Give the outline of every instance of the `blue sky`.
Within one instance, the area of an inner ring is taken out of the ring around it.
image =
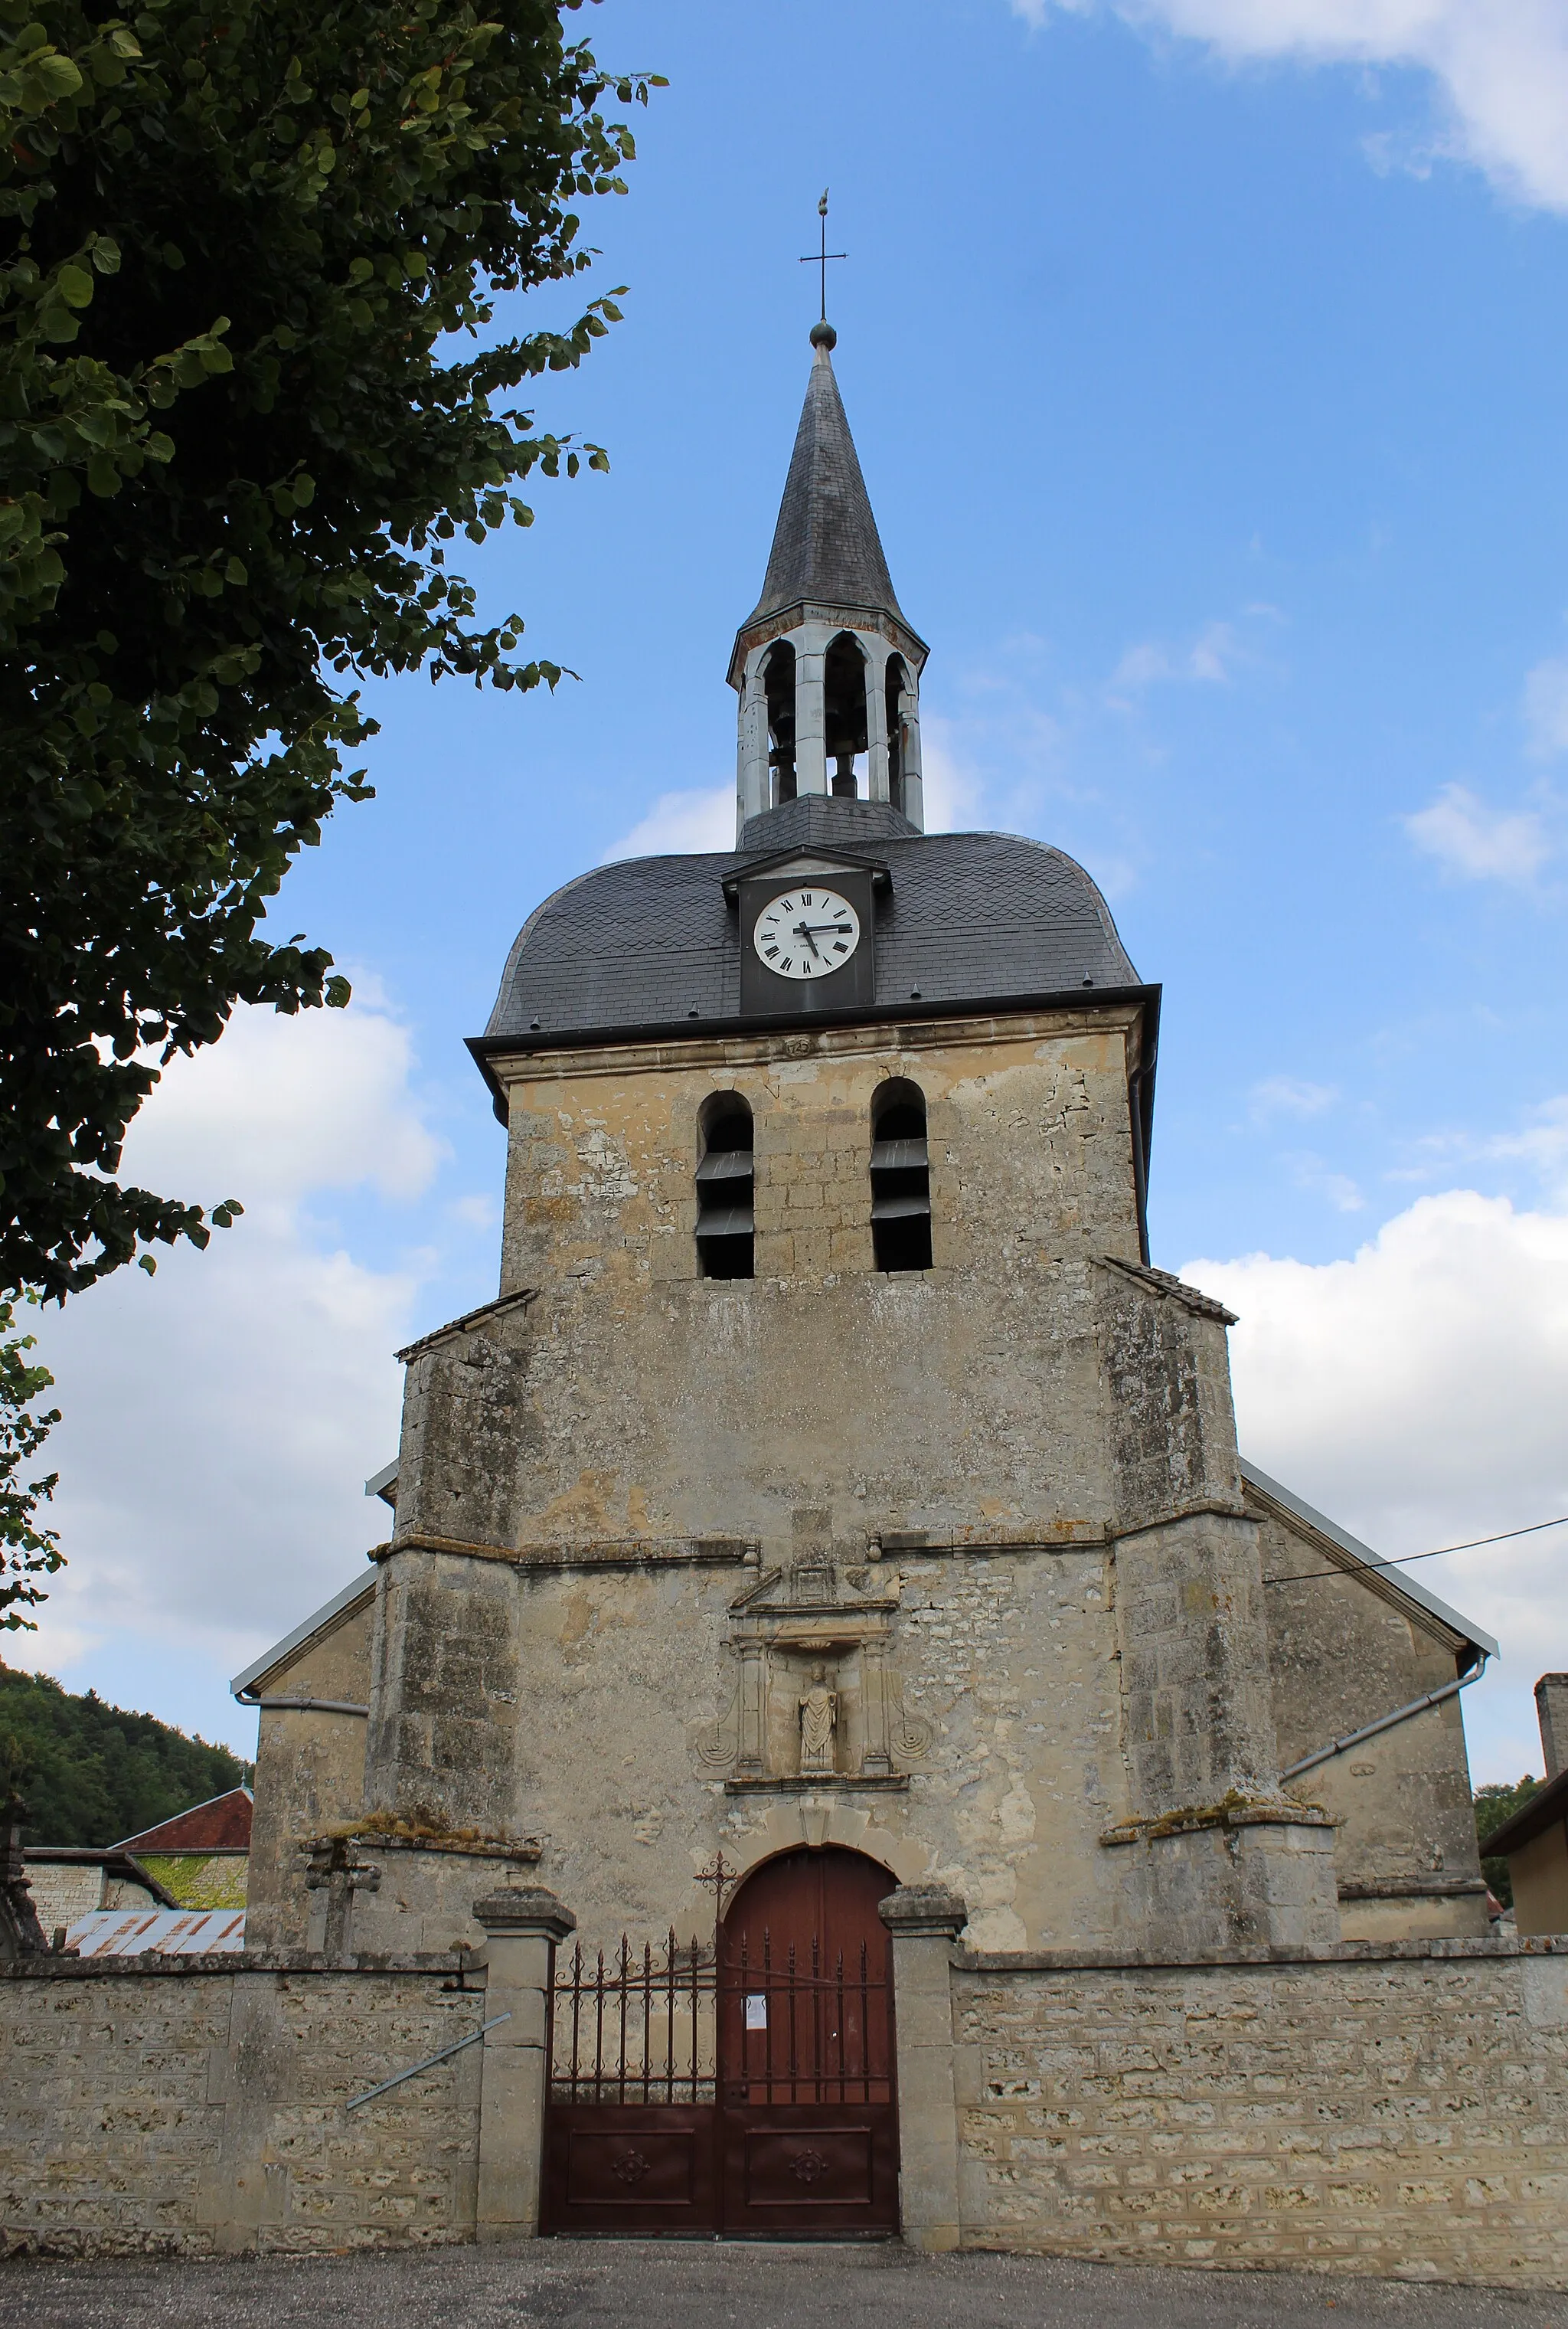
[[[517,926],[549,889],[621,846],[722,845],[735,762],[728,647],[759,582],[808,364],[816,194],[831,184],[837,369],[902,604],[932,647],[923,701],[944,821],[1021,830],[1065,846],[1103,882],[1140,972],[1166,988],[1150,1213],[1155,1256],[1231,1299],[1243,1446],[1385,1551],[1408,1551],[1568,1512],[1568,1076],[1562,1037],[1568,725],[1568,13],[1508,0],[1151,0],[1121,9],[970,0],[794,0],[786,18],[706,0],[612,0],[577,19],[605,59],[670,76],[644,117],[628,198],[589,208],[597,288],[626,284],[625,317],[579,372],[547,382],[540,419],[607,445],[611,475],[539,488],[537,524],[469,556],[491,612],[521,611],[530,646],[581,675],[527,701],[414,682],[378,690],[373,805],[346,812],[290,880],[279,910],[352,969],[361,1001],[338,1027],[248,1023],[160,1096],[141,1135],[142,1171],[251,1206],[225,1248],[86,1297],[45,1334],[69,1418],[58,1437],[69,1570],[39,1636],[3,1653],[241,1742],[224,1677],[345,1579],[378,1532],[358,1484],[396,1447],[394,1345],[494,1291],[502,1139],[461,1040],[482,1028]],[[1472,1694],[1471,1739],[1483,1777],[1540,1767],[1528,1689],[1544,1664],[1568,1664],[1567,1532],[1419,1572],[1504,1639],[1504,1664]]]

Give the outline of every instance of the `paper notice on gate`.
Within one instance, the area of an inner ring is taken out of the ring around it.
[[[765,2031],[768,2022],[766,1995],[759,1994],[747,1994],[745,1999],[745,2027],[748,2030],[757,2029]]]

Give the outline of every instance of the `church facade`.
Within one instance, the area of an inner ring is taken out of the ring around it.
[[[1245,1459],[1236,1447],[1222,1306],[1150,1264],[1146,1217],[1161,994],[1135,970],[1093,880],[1061,851],[1009,834],[925,833],[918,691],[927,651],[895,597],[822,326],[761,599],[737,633],[728,674],[739,699],[736,848],[605,865],[548,898],[521,929],[475,1057],[509,1143],[498,1297],[410,1346],[399,1456],[372,1485],[396,1514],[365,1573],[236,1681],[261,1714],[247,1949],[348,1962],[491,1950],[512,1928],[612,1959],[624,1938],[694,1937],[681,1964],[718,1967],[710,2039],[723,2055],[724,1936],[783,1931],[780,1883],[860,1885],[889,1946],[886,2094],[906,2232],[951,2245],[967,2221],[949,2169],[964,2072],[919,2051],[929,2004],[962,2055],[956,1968],[1027,1983],[1052,1966],[1214,1967],[1488,1948],[1459,1694],[1497,1645]]]

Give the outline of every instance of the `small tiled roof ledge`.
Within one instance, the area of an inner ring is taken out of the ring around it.
[[[539,1288],[524,1288],[501,1297],[436,1329],[393,1353],[396,1361],[405,1363],[437,1347],[449,1339],[474,1332],[518,1309],[524,1308],[539,1298]]]
[[[1147,1265],[1131,1262],[1106,1253],[1090,1257],[1097,1266],[1119,1274],[1136,1284],[1142,1291],[1176,1301],[1194,1315],[1213,1320],[1227,1327],[1237,1323],[1236,1314],[1231,1313],[1222,1303],[1188,1286],[1171,1274]]]

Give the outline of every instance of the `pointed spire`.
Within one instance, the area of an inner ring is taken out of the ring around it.
[[[815,354],[783,497],[761,598],[743,629],[803,600],[885,613],[903,623],[833,370],[831,354],[838,335],[824,319],[812,327]]]

